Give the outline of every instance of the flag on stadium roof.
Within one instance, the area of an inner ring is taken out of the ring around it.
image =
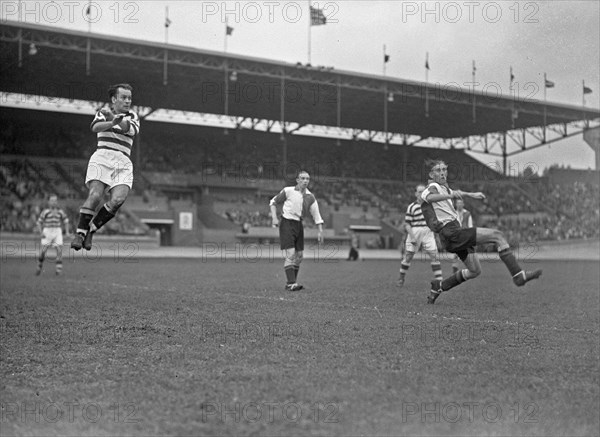
[[[228,36],[232,35],[234,28],[227,25],[226,26],[226,35]]]
[[[426,53],[426,57],[425,66],[426,70],[430,70],[430,68],[428,58],[428,52]]]
[[[390,58],[391,57],[387,54],[384,54],[384,63],[385,63],[389,62]]]
[[[315,26],[320,25],[324,25],[328,22],[327,21],[322,9],[314,8],[310,5],[310,16],[311,22],[310,24]]]
[[[545,87],[548,88],[553,88],[555,85],[556,84],[552,81],[546,79],[545,82]]]
[[[172,22],[168,17],[166,17],[165,22],[165,27],[169,27]]]
[[[592,89],[584,85],[583,88],[583,94],[589,94],[593,92]]]

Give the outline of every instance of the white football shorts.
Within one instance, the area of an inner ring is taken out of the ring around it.
[[[42,246],[46,246],[50,245],[55,246],[63,246],[63,236],[62,229],[54,227],[52,228],[43,228],[42,233],[43,236],[41,242]]]
[[[133,166],[129,157],[120,151],[107,149],[97,149],[91,157],[88,164],[85,181],[86,185],[93,180],[98,180],[107,185],[111,189],[118,185],[127,185],[131,190],[133,181]]]
[[[412,231],[416,238],[414,241],[408,234],[406,242],[406,251],[416,253],[422,245],[424,250],[428,252],[433,251],[437,252],[437,247],[434,233],[427,227],[413,227]]]

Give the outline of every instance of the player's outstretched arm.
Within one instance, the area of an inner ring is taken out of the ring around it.
[[[486,197],[484,193],[480,192],[462,192],[462,196],[465,197],[470,197],[474,199],[481,200],[485,199]]]

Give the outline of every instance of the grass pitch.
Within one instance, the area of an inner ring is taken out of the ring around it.
[[[1,435],[545,435],[599,435],[599,275],[597,262],[537,262],[545,271],[541,279],[520,289],[512,285],[509,274],[500,262],[483,262],[483,275],[441,296],[433,307],[425,304],[431,270],[428,262],[413,262],[403,290],[394,285],[399,264],[391,261],[317,262],[305,259],[299,276],[306,289],[296,293],[285,292],[282,261],[229,262],[182,259],[127,259],[131,262],[68,260],[64,276],[55,277],[51,262],[40,277],[34,276],[34,260],[2,260],[0,314]]]

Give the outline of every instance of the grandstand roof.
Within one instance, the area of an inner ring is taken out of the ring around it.
[[[187,47],[163,44],[23,23],[4,21],[0,26],[0,55],[2,59],[0,91],[104,102],[107,84],[129,81],[135,88],[135,104],[148,107],[237,116],[257,120],[284,120],[301,125],[337,126],[364,131],[384,131],[421,137],[458,138],[556,124],[566,124],[582,120],[600,119],[600,110],[521,98],[515,98],[460,89],[456,86],[443,86],[327,68],[313,67]],[[35,56],[27,55],[29,43],[34,43],[38,49]],[[281,100],[282,83],[286,94],[283,106]],[[89,74],[85,73],[89,46]],[[491,94],[499,90],[488,83]],[[387,129],[384,115],[387,106]]]

